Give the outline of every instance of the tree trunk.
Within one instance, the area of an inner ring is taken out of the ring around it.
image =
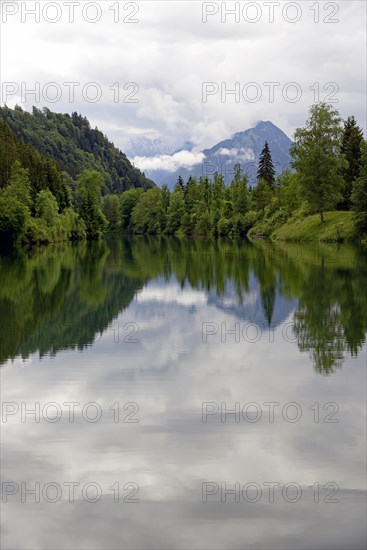
[[[320,213],[321,223],[324,223],[324,214],[322,210]]]

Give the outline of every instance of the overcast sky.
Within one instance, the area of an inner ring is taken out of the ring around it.
[[[29,110],[33,104],[60,112],[78,111],[86,116],[123,150],[131,139],[138,136],[165,139],[169,148],[177,147],[187,140],[194,142],[198,149],[209,147],[239,131],[249,128],[258,120],[271,120],[291,137],[295,128],[304,124],[309,107],[317,96],[323,101],[330,95],[343,118],[353,113],[362,127],[366,129],[366,6],[365,1],[321,2],[317,11],[315,2],[264,2],[217,2],[204,3],[199,1],[85,2],[53,2],[39,1],[40,21],[36,23],[35,16],[27,13],[37,2],[2,2],[1,53],[2,105],[5,100],[11,108],[17,103]],[[25,102],[21,95],[21,86],[33,89],[38,81],[41,91],[38,98],[28,94]],[[239,22],[222,10],[222,4],[228,8],[239,5]],[[69,89],[64,82],[76,82],[74,103],[70,101]],[[237,82],[238,97],[221,93],[235,88]],[[277,83],[272,101],[270,82]],[[57,93],[61,96],[55,102],[47,101]],[[211,94],[203,101],[204,86]],[[50,82],[58,83],[58,89],[52,86],[42,88]],[[97,102],[92,102],[99,89],[101,97]],[[81,89],[93,81],[97,84],[84,88],[84,98]],[[74,12],[74,22],[70,22],[72,8]],[[124,89],[126,83],[136,83]]]

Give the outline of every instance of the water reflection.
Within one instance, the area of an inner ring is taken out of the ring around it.
[[[365,547],[366,349],[366,258],[355,248],[275,248],[262,242],[255,245],[157,238],[126,240],[33,250],[32,255],[0,260],[1,352],[1,397],[7,413],[1,428],[2,457],[1,466],[2,482],[12,483],[1,505],[1,546],[10,549],[237,548],[360,549]],[[222,482],[228,489],[255,482],[262,490],[259,501],[247,502],[242,493],[222,500]],[[295,503],[284,497],[284,485],[295,482],[303,493]],[[243,413],[248,403],[257,404],[261,416],[255,423]],[[102,498],[90,503],[82,490],[89,484],[94,484],[88,496],[93,499],[99,486]],[[203,486],[206,482],[219,489],[204,502]],[[122,500],[132,488],[139,487],[136,504]],[[328,502],[330,483],[337,487],[336,502]],[[76,484],[74,502],[70,502],[69,484]],[[35,483],[40,483],[40,502],[35,502]],[[272,503],[269,498],[269,483],[276,483]],[[114,496],[117,482],[122,496],[117,503]],[[270,421],[269,402],[274,404],[274,421]],[[54,502],[56,484],[61,490],[60,499]],[[97,409],[102,413],[98,421],[90,421]],[[30,493],[22,500],[22,482]],[[55,488],[44,496],[43,492],[50,482]],[[203,423],[203,406],[211,412]],[[206,322],[209,333],[204,341],[203,326]],[[234,332],[237,323],[241,330],[240,339]],[[58,406],[62,415],[55,421]],[[223,410],[235,411],[223,417]],[[70,417],[71,403],[76,412]]]
[[[54,355],[61,350],[77,348],[81,351],[107,330],[120,313],[126,309],[140,290],[150,281],[154,281],[167,292],[166,283],[174,278],[182,289],[200,290],[203,301],[220,311],[232,314],[236,320],[254,324],[262,330],[272,330],[290,319],[292,327],[284,327],[285,338],[298,346],[301,351],[308,352],[317,371],[321,373],[329,373],[342,366],[346,354],[357,356],[364,342],[367,329],[367,295],[365,288],[367,277],[367,258],[365,252],[346,246],[298,247],[277,247],[261,242],[255,245],[222,241],[191,241],[160,237],[113,240],[109,242],[60,246],[35,249],[32,254],[0,259],[0,312],[2,329],[0,333],[0,363],[19,356],[25,358],[37,351],[41,357],[47,354]]]

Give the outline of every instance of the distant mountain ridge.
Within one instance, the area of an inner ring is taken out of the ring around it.
[[[190,167],[184,166],[179,167],[174,172],[163,169],[145,169],[147,176],[151,178],[159,185],[167,184],[172,187],[180,175],[187,180],[190,175],[194,177],[206,176],[212,177],[217,170],[224,175],[226,184],[230,183],[233,173],[234,165],[239,162],[248,176],[251,185],[256,184],[256,176],[259,157],[265,141],[269,144],[275,169],[278,174],[291,165],[291,158],[289,150],[292,144],[291,139],[279,128],[270,121],[259,121],[254,127],[241,132],[236,133],[230,138],[221,141],[212,147],[201,150],[203,161]],[[192,142],[188,142],[171,154],[184,151],[191,152],[193,148]],[[147,155],[148,159],[159,157],[159,153],[155,155]],[[139,166],[140,159],[133,160]],[[136,156],[145,157],[144,153]]]
[[[125,154],[130,158],[137,156],[151,156],[167,154],[171,154],[172,152],[168,144],[164,139],[158,138],[149,138],[142,136],[131,139],[129,144],[125,150]]]

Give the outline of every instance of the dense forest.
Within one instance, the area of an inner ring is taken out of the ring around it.
[[[125,155],[119,151],[97,130],[91,130],[88,120],[78,115],[62,115],[36,109],[30,114],[18,107],[13,110],[3,107],[0,111],[0,241],[4,245],[44,243],[78,239],[96,239],[109,231],[140,234],[165,234],[191,236],[233,237],[282,235],[286,238],[297,228],[316,235],[324,227],[325,239],[333,241],[355,240],[367,235],[367,144],[353,115],[343,122],[338,112],[329,105],[320,103],[311,107],[305,127],[296,130],[291,154],[293,158],[292,167],[276,177],[269,147],[265,142],[259,161],[256,186],[252,188],[239,163],[235,166],[232,182],[226,187],[222,174],[216,173],[213,179],[190,177],[185,183],[180,176],[172,193],[167,186],[157,187],[129,163]]]
[[[75,112],[71,115],[67,114],[53,113],[47,107],[41,110],[33,107],[31,114],[18,106],[13,110],[6,107],[0,108],[0,119],[4,120],[19,140],[31,144],[42,155],[52,158],[58,165],[60,169],[70,176],[73,181],[85,170],[97,170],[102,176],[102,183],[101,190],[102,194],[113,193],[120,193],[128,189],[136,187],[147,189],[154,185],[152,181],[148,179],[135,167],[130,163],[125,154],[115,147],[102,132],[96,128],[92,129],[88,120]]]
[[[102,210],[102,198],[113,194],[117,198],[125,189],[136,188],[146,189],[155,185],[138,170],[132,166],[124,154],[117,149],[97,130],[91,130],[88,121],[75,113],[71,116],[51,113],[47,108],[41,112],[34,108],[32,115],[18,107],[12,110],[5,107],[0,110],[0,245],[6,248],[20,244],[28,245],[80,239],[96,239],[107,231],[109,224]]]

